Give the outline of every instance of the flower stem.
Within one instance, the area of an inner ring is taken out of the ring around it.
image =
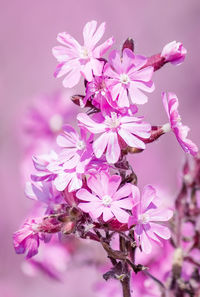
[[[122,285],[123,297],[131,297],[130,286],[130,278],[129,276],[125,276],[123,280],[121,282]]]
[[[130,286],[130,273],[128,265],[126,261],[124,261],[122,262],[123,268],[124,278],[120,281],[122,286],[123,296],[124,297],[131,297]],[[123,253],[127,253],[126,245],[126,241],[125,238],[120,235],[119,240],[120,238],[120,251]]]

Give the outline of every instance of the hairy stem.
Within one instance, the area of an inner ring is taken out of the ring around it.
[[[123,294],[123,297],[131,297],[130,286],[130,273],[128,265],[126,261],[126,260],[122,262],[122,265],[124,276],[121,280],[120,282],[121,282]],[[126,242],[125,238],[120,235],[120,250],[121,252],[126,254],[127,252],[126,246]]]
[[[131,297],[130,286],[130,278],[129,276],[125,276],[123,280],[121,282],[122,285],[123,297]]]

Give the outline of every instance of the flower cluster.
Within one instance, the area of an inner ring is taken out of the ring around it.
[[[149,58],[134,53],[132,40],[127,39],[121,50],[111,50],[107,61],[103,55],[112,47],[114,41],[112,37],[97,46],[105,31],[105,22],[98,27],[96,21],[91,21],[86,24],[83,30],[84,45],[80,45],[72,36],[65,32],[58,34],[57,41],[62,44],[53,48],[53,54],[59,62],[55,72],[56,77],[64,76],[63,85],[67,88],[72,88],[79,82],[82,75],[85,85],[85,94],[72,96],[72,100],[87,112],[82,112],[77,115],[79,132],[67,123],[58,129],[59,133],[56,139],[57,145],[50,153],[33,156],[33,161],[35,169],[31,176],[32,181],[26,184],[26,197],[36,200],[40,208],[38,217],[33,216],[26,221],[20,230],[14,233],[14,245],[17,253],[27,253],[27,259],[37,254],[40,241],[48,242],[54,233],[58,234],[59,238],[68,234],[75,234],[80,238],[89,238],[100,243],[107,253],[114,267],[108,278],[124,274],[125,279],[130,277],[130,267],[136,272],[144,270],[143,266],[135,263],[133,254],[137,249],[146,254],[151,254],[156,243],[162,246],[164,240],[170,239],[171,233],[166,223],[173,217],[173,211],[164,207],[155,187],[146,184],[142,193],[137,185],[137,177],[127,159],[129,153],[141,152],[147,148],[147,144],[151,143],[168,131],[172,130],[184,151],[196,157],[199,148],[191,141],[187,139],[188,127],[182,124],[178,111],[178,100],[175,94],[163,94],[163,103],[170,123],[162,125],[154,126],[145,121],[144,117],[138,116],[139,106],[148,103],[147,93],[153,92],[155,88],[152,78],[155,71],[162,67],[165,63],[180,64],[184,60],[186,52],[181,43],[172,42],[165,46],[161,54],[155,55]],[[111,244],[112,234],[118,234],[120,238],[120,251],[113,250]]]

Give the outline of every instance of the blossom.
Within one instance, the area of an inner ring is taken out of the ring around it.
[[[35,146],[35,142],[44,142],[50,141],[51,145],[57,135],[62,129],[63,123],[68,119],[69,121],[70,114],[74,114],[74,106],[69,103],[70,102],[66,100],[66,96],[71,94],[62,94],[58,92],[55,92],[49,95],[42,94],[35,98],[34,103],[27,111],[23,119],[22,126],[24,139],[26,136],[26,142],[30,142],[30,147]],[[37,143],[38,147],[41,143]]]
[[[54,181],[54,184],[56,188],[58,191],[62,191],[66,189],[67,185],[68,187],[69,192],[71,192],[80,189],[82,186],[82,178],[84,171],[85,170],[80,169],[80,167],[70,170],[66,170],[61,166],[58,167],[60,168],[55,168],[55,171],[58,170],[57,172],[57,176]]]
[[[92,140],[92,138],[87,139],[87,134],[86,136],[85,130],[81,129],[81,137],[79,137],[79,134],[69,125],[65,125],[63,128],[63,133],[58,136],[57,139],[57,143],[62,149],[61,153],[60,153],[58,158],[59,160],[63,165],[65,169],[71,169],[81,164],[81,161],[87,157],[88,163],[91,158],[91,152],[90,143]]]
[[[45,212],[45,214],[49,214],[54,212],[54,209],[57,209],[64,201],[63,197],[60,192],[57,191],[53,185],[52,182],[39,182],[35,183],[27,182],[26,185],[25,189],[25,193],[27,197],[36,201],[37,201],[43,205],[44,204],[47,208]]]
[[[33,156],[33,162],[34,166],[37,171],[38,172],[31,175],[31,179],[36,182],[39,181],[51,181],[55,179],[56,175],[56,173],[49,170],[48,169],[48,165],[54,163],[52,164],[57,164],[58,162],[58,154],[54,151],[52,150],[50,153],[46,154],[39,155],[37,156]]]
[[[132,200],[130,197],[131,192],[131,188],[130,184],[126,184],[124,187],[119,188],[121,181],[121,177],[117,175],[109,176],[109,174],[102,171],[99,175],[88,177],[87,185],[91,192],[83,188],[79,190],[76,194],[77,198],[85,202],[83,202],[78,204],[78,207],[85,212],[89,213],[94,219],[96,219],[103,215],[103,220],[106,222],[114,217],[121,223],[128,223],[129,214],[125,211],[133,208]]]
[[[75,168],[69,169],[65,169],[59,161],[54,161],[49,163],[43,170],[31,175],[32,180],[37,182],[38,181],[52,181],[52,182],[58,191],[64,191],[68,185],[68,189],[70,193],[71,192],[81,188],[82,184],[82,176],[85,170],[85,166],[89,163],[87,159],[83,159]]]
[[[180,42],[173,41],[164,46],[164,47],[161,53],[161,57],[165,58],[166,63],[167,62],[170,62],[175,65],[179,65],[180,64],[184,61],[185,57],[186,53],[187,55],[187,50],[184,48],[182,43]]]
[[[78,114],[77,118],[80,123],[80,125],[84,127],[92,133],[95,134],[101,133],[101,136],[96,139],[93,143],[93,150],[96,157],[100,159],[106,148],[106,158],[109,163],[116,163],[120,156],[120,141],[124,141],[128,145],[136,148],[145,149],[145,144],[141,138],[145,138],[145,139],[150,137],[151,125],[145,122],[140,118],[127,115],[122,115],[112,112],[111,114],[104,117],[101,122],[97,122],[92,119],[87,115],[83,113]]]
[[[121,61],[120,52],[115,50],[112,51],[109,56],[109,63],[105,64],[104,75],[109,77],[108,84],[112,97],[113,101],[117,101],[118,107],[129,107],[129,95],[133,104],[143,104],[147,102],[147,96],[140,91],[152,92],[154,90],[154,86],[151,79],[153,72],[153,67],[147,67],[140,69],[146,64],[147,60],[144,56],[135,55],[130,49],[125,48],[123,51],[123,56]]]
[[[39,243],[39,231],[38,227],[39,227],[40,220],[41,219],[37,218],[32,219],[27,219],[21,229],[20,229],[14,233],[13,237],[14,243],[14,247],[17,254],[20,254],[27,253],[26,257],[27,259],[32,257],[38,253]]]
[[[101,75],[104,62],[99,60],[108,50],[112,45],[114,41],[113,38],[110,38],[106,41],[100,45],[96,47],[96,45],[102,37],[105,31],[105,23],[103,23],[97,28],[97,22],[93,20],[89,22],[84,26],[83,31],[84,45],[82,46],[71,36],[65,32],[58,34],[57,40],[63,45],[61,46],[57,46],[52,49],[53,54],[60,64],[57,67],[55,74],[56,77],[60,77],[66,75],[63,81],[63,85],[67,88],[71,88],[75,86],[79,81],[82,73],[87,81],[91,81],[93,79],[93,75],[97,76]]]
[[[83,100],[84,106],[89,99],[93,102],[92,103],[96,108],[101,109],[101,113],[104,109],[107,110],[113,106],[114,106],[111,95],[109,89],[106,84],[108,80],[109,79],[103,76],[95,76],[92,81],[87,83],[86,90],[86,95]]]
[[[183,150],[188,153],[189,153],[194,156],[196,155],[198,151],[198,147],[191,140],[187,139],[187,136],[189,131],[189,127],[182,124],[180,114],[179,116],[178,108],[179,104],[177,96],[173,93],[163,93],[162,96],[165,109],[170,122],[170,126]]]
[[[51,94],[41,94],[33,98],[33,103],[28,109],[22,117],[21,121],[22,123],[21,131],[19,131],[20,139],[24,154],[21,166],[21,172],[24,179],[26,181],[28,176],[32,173],[32,163],[31,161],[32,155],[36,155],[40,154],[45,153],[49,150],[49,147],[56,150],[56,142],[55,140],[57,136],[61,131],[64,123],[73,119],[75,110],[75,105],[69,100],[65,99],[71,95],[70,91],[64,92],[66,93],[54,92]]]
[[[87,166],[92,158],[92,150],[90,147],[90,137],[88,140],[89,142],[87,144],[80,139],[78,135],[75,131],[71,126],[64,126],[64,130],[63,134],[58,136],[57,141],[59,145],[63,150],[58,154],[53,151],[51,154],[35,156],[33,159],[34,165],[37,171],[37,172],[31,175],[31,177],[34,182],[51,181],[58,191],[63,191],[68,185],[69,192],[79,189],[82,185],[82,177],[85,171]],[[82,138],[86,140],[86,135]],[[83,131],[82,135],[85,135],[84,131]]]
[[[117,103],[117,101],[113,101],[112,98],[109,87],[107,85],[109,80],[107,77],[101,76],[95,76],[93,80],[92,81],[87,83],[86,90],[86,95],[83,100],[83,105],[87,105],[86,104],[89,99],[91,101],[93,106],[100,110],[103,115],[105,115],[108,113],[110,113],[115,110],[116,112],[120,112],[120,113],[132,115],[136,113],[138,110],[137,106],[132,104],[128,107],[119,107]]]
[[[135,225],[134,231],[136,242],[141,245],[141,249],[147,254],[151,252],[152,248],[152,244],[151,241],[161,243],[159,239],[160,237],[164,239],[170,239],[170,233],[169,229],[165,226],[158,223],[158,222],[167,221],[173,216],[173,212],[168,209],[162,209],[157,206],[158,202],[158,197],[157,197],[155,188],[149,185],[145,186],[141,196],[139,190],[137,186],[132,185],[132,193],[134,201],[134,206],[132,210],[132,216],[130,216],[128,223],[129,227]]]

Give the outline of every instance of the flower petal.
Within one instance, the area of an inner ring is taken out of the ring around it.
[[[76,197],[81,200],[86,201],[97,201],[97,199],[99,200],[98,198],[85,189],[81,189],[76,193]]]
[[[119,129],[118,133],[127,144],[128,145],[131,147],[139,148],[141,149],[145,149],[145,145],[143,141],[138,138],[126,130],[121,128],[122,129]]]
[[[113,44],[114,42],[114,38],[112,37],[110,38],[100,45],[95,48],[93,52],[94,57],[98,59],[99,58],[103,56],[110,48]]]
[[[103,220],[106,222],[112,218],[113,218],[114,215],[113,214],[110,208],[106,207],[104,207],[103,212]]]
[[[118,200],[122,198],[128,197],[132,192],[131,184],[126,184],[118,190],[113,196],[114,201],[115,200]]]
[[[173,211],[168,209],[151,209],[146,212],[149,214],[149,215],[151,219],[151,223],[153,221],[160,221],[158,222],[166,221],[170,220],[173,216]]]
[[[143,190],[142,194],[141,203],[141,209],[142,213],[145,212],[151,203],[156,197],[156,192],[155,188],[150,185],[146,185]]]
[[[133,207],[133,200],[132,202],[131,198],[126,198],[118,200],[112,202],[112,204],[120,208],[131,210]]]
[[[97,158],[100,158],[104,152],[107,146],[109,139],[109,133],[104,133],[96,139],[93,144],[93,149],[94,153]]]
[[[128,223],[129,215],[126,211],[118,207],[113,203],[113,205],[112,203],[110,207],[111,209],[111,210],[118,221],[122,223]]]
[[[144,231],[140,236],[141,247],[143,252],[147,254],[151,253],[152,249],[152,245],[150,240],[146,232]]]
[[[95,32],[97,26],[97,22],[94,20],[91,21],[86,23],[86,24],[83,29],[84,45],[87,47],[91,48],[92,46],[93,40],[93,36]]]
[[[80,125],[84,127],[92,133],[96,134],[97,133],[101,133],[105,131],[105,125],[100,123],[98,123],[92,120],[89,116],[84,113],[79,113],[77,116],[77,120],[82,124]]]
[[[108,135],[109,133],[108,143],[106,153],[106,159],[108,163],[113,164],[117,162],[120,156],[120,146],[119,146],[117,133],[113,132],[109,132]]]
[[[171,237],[171,233],[168,227],[164,226],[160,224],[153,223],[151,222],[150,224],[152,231],[158,235],[160,237],[167,240],[168,239]]]

